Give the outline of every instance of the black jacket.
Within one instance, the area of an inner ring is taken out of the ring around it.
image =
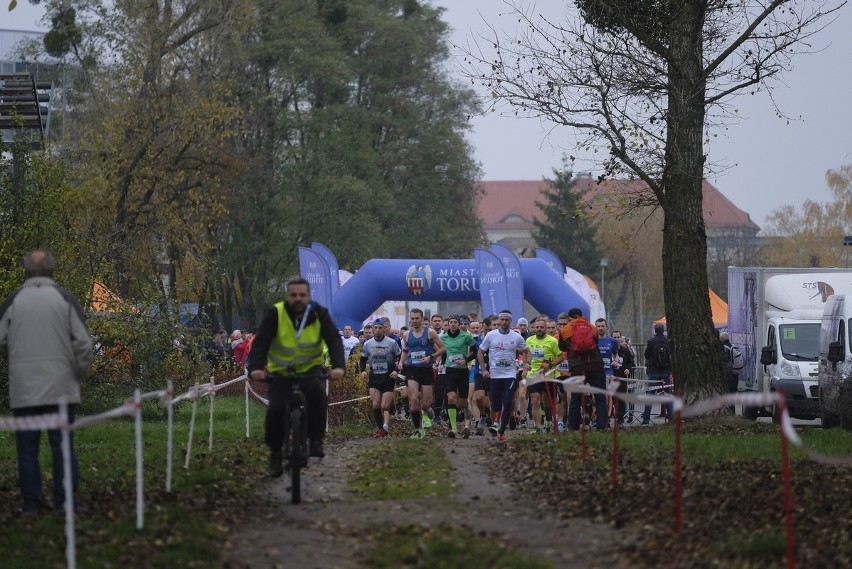
[[[648,372],[671,372],[671,362],[670,358],[666,365],[662,367],[658,366],[656,362],[656,355],[661,345],[665,344],[668,348],[669,353],[671,353],[671,347],[667,337],[662,334],[657,334],[648,341],[644,353],[646,368]]]
[[[310,325],[319,319],[321,330],[321,336],[328,348],[332,368],[345,368],[345,362],[343,344],[338,329],[326,308],[312,301],[306,325]],[[267,362],[267,356],[272,342],[278,333],[278,312],[275,306],[272,306],[265,316],[259,327],[248,358],[248,372],[265,369]],[[285,302],[285,309],[293,321],[294,327],[298,328],[301,321],[297,322],[291,309]]]

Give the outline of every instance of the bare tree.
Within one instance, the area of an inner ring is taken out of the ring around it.
[[[648,192],[633,201],[655,201],[664,213],[662,256],[666,311],[674,352],[674,377],[690,401],[724,392],[723,369],[707,293],[706,232],[702,214],[702,180],[708,165],[704,149],[706,138],[735,114],[728,104],[734,96],[775,87],[795,54],[812,49],[807,41],[830,21],[845,0],[577,0],[578,14],[568,13],[565,23],[547,21],[518,0],[506,1],[519,30],[510,36],[493,26],[488,48],[476,41],[467,51],[463,73],[487,87],[496,104],[508,103],[517,115],[544,118],[567,128],[577,136],[579,150],[598,150],[605,177],[622,176],[643,180]]]
[[[841,266],[850,267],[850,247],[843,244],[845,236],[852,234],[852,164],[847,164],[836,170],[829,170],[826,174],[826,180],[832,195],[832,200],[827,202],[805,201],[801,208],[786,204],[774,209],[768,218],[767,237],[762,253],[767,265],[780,266],[820,266],[824,267]]]

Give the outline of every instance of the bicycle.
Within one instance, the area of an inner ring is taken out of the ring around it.
[[[284,417],[285,417],[284,443],[285,447],[283,455],[285,462],[284,471],[289,471],[290,481],[291,503],[298,504],[301,500],[301,470],[307,467],[308,463],[307,430],[307,410],[304,393],[300,384],[300,380],[313,379],[322,377],[315,374],[270,374],[267,378],[267,383],[284,382],[290,382],[290,391],[284,403],[285,407]]]

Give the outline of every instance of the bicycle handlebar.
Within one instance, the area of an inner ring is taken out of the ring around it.
[[[328,379],[328,373],[321,373],[268,373],[264,379],[267,383],[271,383],[277,380],[283,380],[288,379],[297,381],[311,379]]]

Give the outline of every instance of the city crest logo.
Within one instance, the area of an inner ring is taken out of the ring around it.
[[[410,293],[416,295],[420,295],[429,290],[432,282],[432,271],[430,265],[411,265],[406,272],[406,279],[407,287]]]

